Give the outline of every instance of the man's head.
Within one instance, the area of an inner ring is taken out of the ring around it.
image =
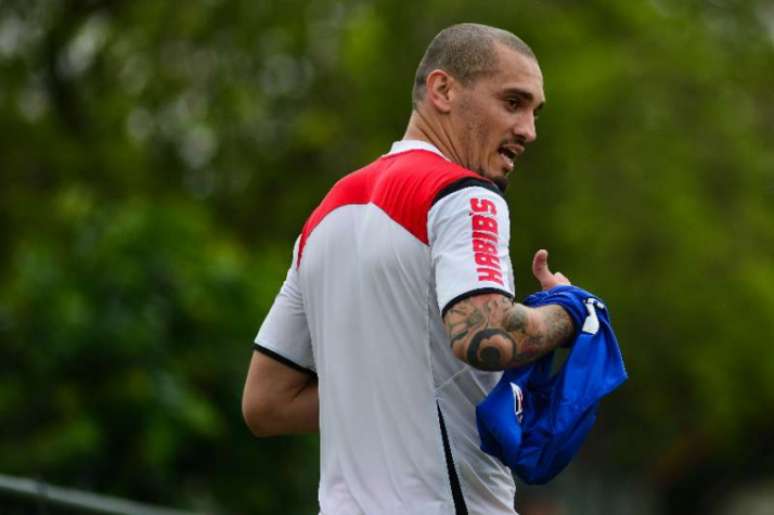
[[[544,102],[542,73],[532,50],[520,39],[507,31],[482,25],[466,23],[447,27],[433,39],[421,61],[417,71],[412,96],[414,110],[421,120],[422,131],[454,161],[494,181],[503,190],[507,184],[507,175],[512,170],[514,158],[523,152],[526,145],[536,138],[535,115]]]

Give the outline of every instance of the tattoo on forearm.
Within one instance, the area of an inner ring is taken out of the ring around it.
[[[526,329],[527,319],[527,314],[525,309],[517,309],[514,304],[514,308],[507,311],[503,324],[504,329],[510,332],[523,331]]]
[[[566,312],[560,306],[548,306],[541,308],[540,324],[530,320],[528,308],[499,295],[493,295],[484,299],[472,297],[459,302],[445,315],[445,322],[450,335],[450,344],[455,354],[477,368],[485,370],[500,370],[525,364],[546,353],[565,341],[573,334],[572,322]]]
[[[502,354],[500,348],[503,342],[493,340],[502,339],[510,344],[510,351],[512,355],[517,353],[517,348],[516,343],[510,335],[503,330],[490,328],[479,331],[473,336],[468,347],[467,354],[467,362],[477,368],[485,370],[499,370],[502,359]]]
[[[483,315],[477,310],[468,310],[466,305],[455,305],[451,311],[452,314],[462,318],[460,322],[450,325],[451,340],[450,345],[453,347],[455,343],[467,337],[472,329],[482,325],[485,321]]]
[[[544,318],[545,322],[544,337],[547,341],[555,341],[561,344],[569,340],[574,333],[574,325],[572,320],[564,309],[557,305],[544,306]]]

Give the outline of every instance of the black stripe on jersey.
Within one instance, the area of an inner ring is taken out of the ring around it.
[[[254,343],[254,351],[259,352],[297,371],[308,374],[316,378],[318,374],[314,371],[304,367],[281,355],[271,350],[256,343]]]
[[[443,198],[451,194],[466,188],[477,186],[482,187],[496,193],[504,198],[502,191],[492,182],[483,178],[465,177],[446,186],[437,194],[432,203],[433,205]]]
[[[436,401],[439,421],[446,463],[455,510],[455,515],[468,515],[468,512],[454,463],[445,423],[443,417],[439,404]]]
[[[499,293],[507,297],[512,300],[514,298],[512,294],[502,289],[494,287],[486,287],[482,288],[471,290],[455,297],[446,304],[442,310],[441,314],[443,318],[450,308],[455,304],[469,297],[482,294]]]

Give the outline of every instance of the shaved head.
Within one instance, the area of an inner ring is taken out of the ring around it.
[[[497,56],[495,44],[501,44],[533,59],[535,55],[529,46],[522,40],[508,31],[485,25],[470,23],[464,23],[451,26],[443,30],[434,37],[427,49],[418,67],[412,91],[412,102],[414,109],[424,99],[427,77],[435,69],[443,70],[467,87],[480,77],[494,73],[497,66]]]

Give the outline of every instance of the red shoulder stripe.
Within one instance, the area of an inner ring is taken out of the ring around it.
[[[432,152],[421,150],[413,150],[382,157],[373,163],[339,180],[307,220],[303,228],[300,240],[296,266],[300,266],[302,256],[308,237],[326,216],[341,206],[373,203],[384,211],[389,217],[408,231],[424,244],[428,244],[427,229],[427,215],[434,199],[441,190],[452,183],[468,177],[482,179],[473,172],[450,162]]]

